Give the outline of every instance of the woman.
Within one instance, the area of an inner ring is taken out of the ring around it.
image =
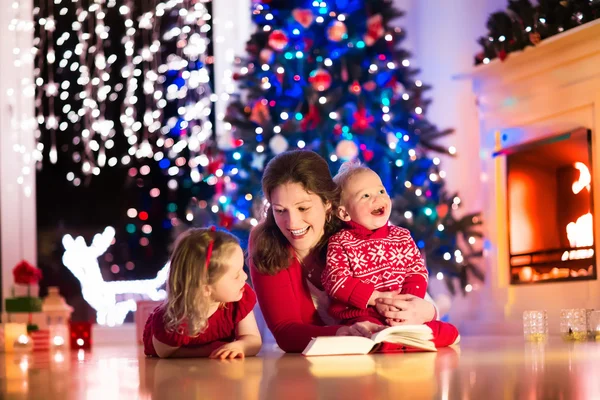
[[[321,285],[321,274],[325,265],[325,254],[329,237],[339,229],[338,220],[332,215],[337,206],[338,190],[333,180],[326,161],[314,152],[301,150],[282,153],[271,160],[265,168],[262,180],[263,192],[269,203],[265,219],[251,231],[248,258],[253,285],[264,317],[280,348],[286,352],[302,352],[313,336],[356,335],[366,336],[381,327],[368,322],[360,322],[350,326],[340,326],[326,313],[330,302]],[[398,295],[380,301],[377,310],[388,318],[403,320],[407,324],[421,324],[435,318],[435,307],[430,303],[413,295]]]

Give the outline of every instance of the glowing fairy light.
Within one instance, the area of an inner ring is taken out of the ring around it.
[[[35,70],[35,102],[46,106],[37,107],[36,123],[40,125],[35,137],[39,139],[44,131],[46,145],[38,149],[37,162],[46,153],[52,163],[58,162],[57,133],[72,130],[79,133],[73,142],[73,151],[79,154],[72,160],[79,165],[79,171],[73,171],[77,176],[99,174],[103,167],[129,164],[132,160],[124,155],[141,159],[153,157],[158,153],[175,158],[179,157],[176,151],[162,151],[162,136],[172,137],[176,143],[171,148],[181,151],[186,148],[190,159],[204,152],[213,128],[211,121],[212,109],[209,68],[212,61],[207,54],[212,17],[202,2],[197,3],[177,1],[160,2],[140,15],[132,0],[115,1],[93,0],[87,4],[76,1],[73,10],[63,7],[64,0],[51,0],[34,9],[34,19],[38,24],[37,34],[32,51],[19,49],[23,53],[33,53],[39,60],[55,67]],[[122,98],[120,113],[109,120],[107,111],[110,104]],[[165,120],[164,109],[169,105],[180,112],[178,121]],[[60,24],[61,33],[57,33],[56,12],[62,16],[71,13],[72,24]],[[128,147],[113,146],[116,141],[124,142],[116,136],[123,135]],[[114,43],[122,43],[123,52],[114,53]],[[162,85],[174,75],[176,82],[167,88]],[[105,22],[108,12],[115,16],[110,25]],[[55,107],[57,99],[66,103],[60,110]],[[116,37],[114,32],[122,32],[122,36]],[[165,31],[164,23],[170,24]]]

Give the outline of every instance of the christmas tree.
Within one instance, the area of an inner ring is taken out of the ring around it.
[[[436,140],[452,133],[450,129],[440,130],[425,118],[429,100],[423,96],[428,86],[416,78],[418,71],[410,66],[410,54],[399,46],[405,34],[401,28],[391,28],[391,21],[403,14],[393,7],[391,0],[343,0],[315,1],[266,0],[253,2],[252,16],[257,28],[247,43],[247,57],[241,59],[239,72],[235,76],[243,92],[228,107],[226,119],[233,134],[232,143],[222,164],[220,183],[212,209],[222,214],[224,225],[251,228],[264,210],[259,186],[264,165],[275,155],[289,149],[312,149],[329,161],[333,174],[344,160],[358,159],[378,173],[392,197],[394,206],[391,222],[409,229],[425,257],[432,276],[445,280],[453,294],[457,278],[463,291],[470,291],[472,277],[482,280],[483,276],[474,263],[480,255],[477,240],[481,236],[476,227],[481,222],[477,214],[456,217],[455,212],[460,207],[460,198],[446,190],[438,154],[455,154],[456,150],[439,145]]]

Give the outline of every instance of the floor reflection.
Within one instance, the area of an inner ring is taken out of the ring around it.
[[[2,354],[0,365],[0,399],[178,399],[191,398],[214,399],[272,399],[291,398],[314,399],[359,398],[364,400],[389,398],[440,399],[600,399],[600,342],[564,342],[559,338],[550,338],[549,343],[527,343],[521,338],[496,338],[473,337],[463,339],[461,347],[441,349],[436,353],[427,353],[307,358],[268,351],[260,357],[241,360],[218,361],[203,359],[162,360],[144,357],[138,347],[98,347],[89,352],[59,350],[47,353]]]

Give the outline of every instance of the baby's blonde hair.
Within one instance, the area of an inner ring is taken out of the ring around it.
[[[338,187],[340,192],[340,200],[339,198],[340,205],[343,201],[345,188],[350,179],[356,175],[363,172],[371,171],[373,170],[369,168],[360,163],[361,162],[356,160],[354,161],[347,161],[342,164],[339,169],[337,174],[332,178]]]
[[[164,305],[165,309],[165,324],[166,330],[171,332],[175,331],[183,324],[187,324],[187,335],[194,336],[208,328],[208,316],[211,300],[205,295],[204,286],[213,284],[219,280],[227,270],[227,260],[232,251],[231,246],[239,246],[239,240],[230,233],[223,231],[215,231],[208,228],[192,228],[179,235],[176,241],[174,250],[170,260],[170,267],[167,285],[167,299]],[[213,241],[213,248],[208,267],[206,265],[207,250],[211,241]]]

